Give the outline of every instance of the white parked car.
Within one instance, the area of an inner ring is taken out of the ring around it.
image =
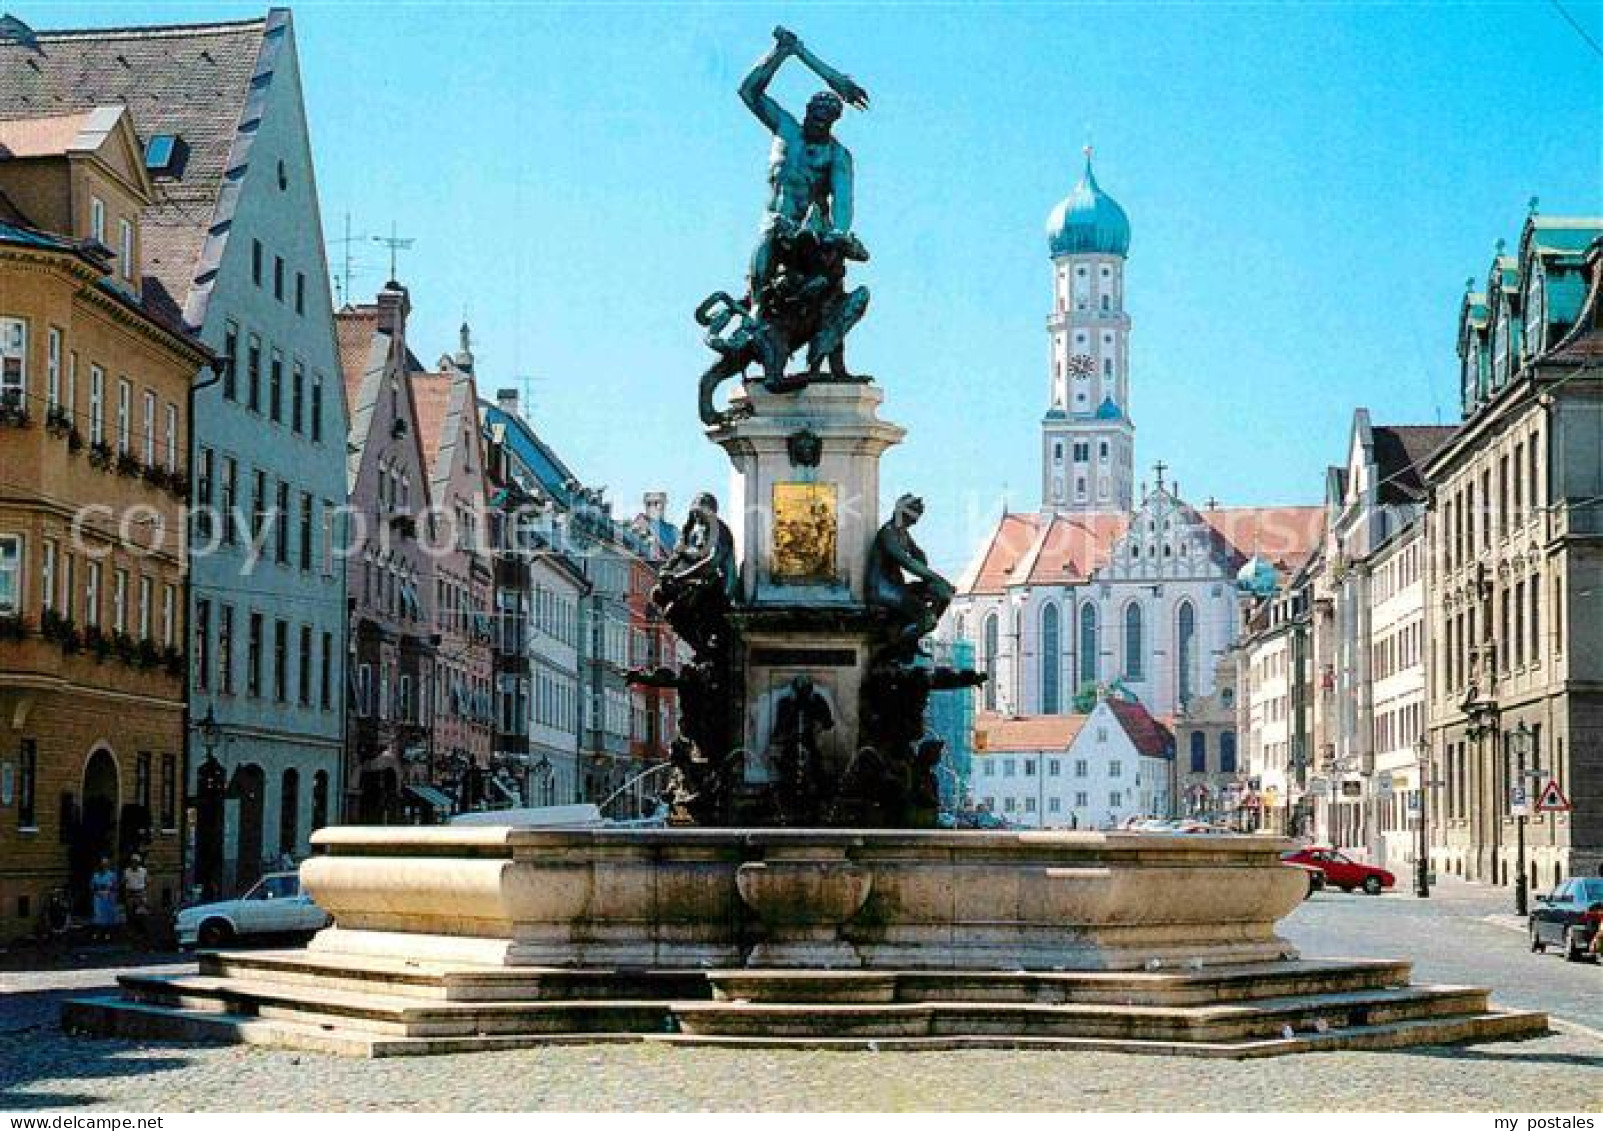
[[[320,930],[331,922],[331,917],[301,890],[298,872],[268,874],[242,896],[235,899],[196,905],[179,910],[175,920],[175,932],[180,946],[220,946],[247,937],[302,935]]]

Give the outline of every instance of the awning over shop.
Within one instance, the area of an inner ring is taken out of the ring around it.
[[[441,815],[449,815],[453,808],[453,803],[450,798],[438,790],[431,787],[422,785],[408,784],[405,788],[407,793],[434,809]]]

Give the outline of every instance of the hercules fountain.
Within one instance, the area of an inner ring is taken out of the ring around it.
[[[376,1056],[454,1052],[590,1039],[785,1046],[946,1048],[999,1044],[1242,1057],[1332,1048],[1376,1048],[1527,1036],[1546,1032],[1544,1015],[1496,1009],[1477,987],[1410,985],[1407,961],[1302,959],[1275,927],[1305,896],[1305,876],[1279,863],[1288,842],[1263,836],[1176,836],[1124,833],[937,830],[937,741],[927,736],[924,711],[931,695],[974,686],[981,676],[931,665],[920,648],[953,593],[912,536],[924,503],[905,493],[881,523],[879,457],[905,434],[879,415],[884,389],[847,368],[845,342],[868,307],[868,291],[846,277],[869,254],[853,231],[853,159],[832,131],[847,106],[866,109],[867,92],[783,28],[740,85],[740,99],[772,134],[767,210],[742,297],[715,291],[694,312],[716,357],[700,380],[700,420],[734,467],[727,525],[712,494],[697,497],[653,598],[692,654],[684,665],[632,673],[635,682],[677,689],[682,723],[672,747],[671,822],[666,828],[334,827],[318,831],[303,883],[335,921],[302,950],[202,953],[198,975],[124,976],[119,997],[68,1002],[63,1024],[94,1033],[267,1043]],[[767,93],[774,76],[793,59],[825,82],[799,121]],[[723,409],[716,404],[722,384],[739,380]]]

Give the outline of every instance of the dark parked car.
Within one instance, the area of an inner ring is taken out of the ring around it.
[[[1562,948],[1565,957],[1571,961],[1581,961],[1586,958],[1603,921],[1603,878],[1574,878],[1558,884],[1550,894],[1535,896],[1539,906],[1529,913],[1530,946],[1533,952],[1543,952],[1550,945]]]
[[[1326,886],[1338,888],[1346,892],[1361,889],[1368,894],[1377,895],[1395,885],[1395,876],[1389,871],[1353,860],[1334,849],[1326,847],[1310,847],[1282,855],[1282,861],[1316,868],[1324,873]]]

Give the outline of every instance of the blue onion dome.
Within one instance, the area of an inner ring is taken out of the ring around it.
[[[1265,558],[1255,554],[1237,571],[1236,586],[1238,590],[1259,597],[1270,597],[1278,588],[1280,579],[1278,570]]]
[[[1091,151],[1088,146],[1085,151],[1086,162],[1083,176],[1072,192],[1052,210],[1048,220],[1047,231],[1052,256],[1093,253],[1127,256],[1131,233],[1128,217],[1120,205],[1101,190],[1094,176],[1091,160]]]

